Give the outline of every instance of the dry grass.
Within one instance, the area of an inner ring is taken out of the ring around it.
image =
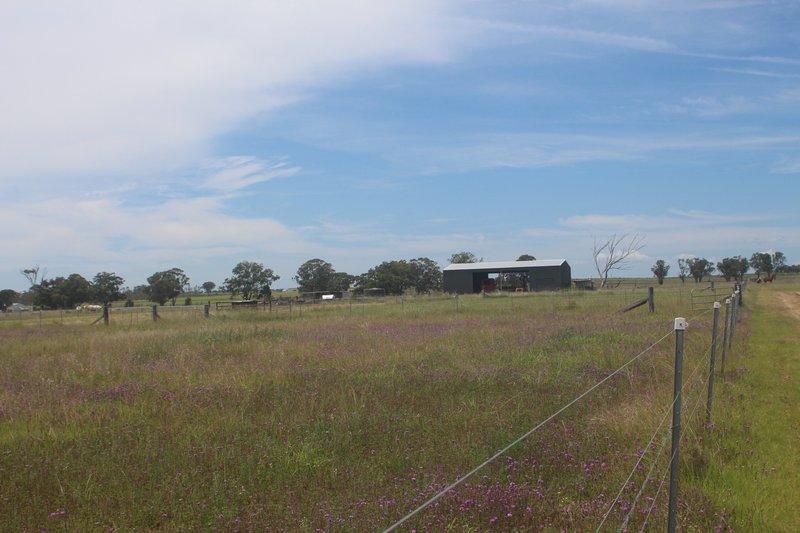
[[[309,308],[301,314],[231,313],[211,319],[166,317],[159,322],[112,323],[111,327],[51,324],[0,328],[0,517],[5,530],[88,529],[381,530],[670,331],[674,315],[687,314],[680,298],[666,292],[656,312],[614,313],[630,295],[622,293],[534,295],[519,297],[401,300]],[[636,462],[670,402],[672,343],[669,339],[481,473],[416,517],[415,528],[585,530],[599,521]],[[685,501],[684,525],[706,529],[723,519],[712,501],[703,496]],[[687,345],[687,362],[700,365],[710,336],[707,314],[694,321]],[[608,523],[618,525],[646,476],[643,466],[623,494]],[[664,494],[653,505],[652,527],[663,528]],[[636,511],[631,524],[641,524],[644,514]],[[652,505],[643,498],[639,511]]]

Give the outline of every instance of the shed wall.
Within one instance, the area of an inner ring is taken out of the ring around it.
[[[561,288],[569,288],[572,282],[571,277],[571,269],[567,261],[559,265],[538,267],[527,270],[528,283],[531,290],[555,290]],[[449,293],[466,294],[480,292],[481,280],[488,278],[490,272],[476,272],[472,270],[444,270],[443,275],[443,290]],[[526,271],[510,268],[500,268],[496,273],[507,272],[524,272]],[[476,268],[480,268],[484,265],[476,264]]]
[[[473,272],[469,271],[445,271],[443,274],[443,287],[444,291],[450,293],[465,294],[475,292],[473,288]]]

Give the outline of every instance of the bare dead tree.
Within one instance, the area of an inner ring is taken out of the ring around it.
[[[46,273],[46,269],[42,270],[38,264],[33,267],[24,269],[19,272],[30,282],[31,287],[35,286],[40,281],[45,279]]]
[[[632,235],[626,234],[619,236],[616,233],[604,241],[600,242],[595,238],[593,248],[593,258],[596,269],[601,280],[600,288],[606,288],[609,275],[613,270],[622,270],[626,269],[628,260],[636,253],[644,247],[643,237],[637,234]]]

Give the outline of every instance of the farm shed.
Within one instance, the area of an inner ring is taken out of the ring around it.
[[[492,274],[525,274],[527,278],[527,290],[553,290],[561,288],[569,288],[571,284],[571,268],[565,259],[551,260],[515,261],[452,264],[443,269],[443,288],[446,293],[479,293]]]

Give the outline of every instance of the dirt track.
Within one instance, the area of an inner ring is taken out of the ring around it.
[[[788,311],[796,320],[800,320],[800,292],[776,292],[778,298]]]

